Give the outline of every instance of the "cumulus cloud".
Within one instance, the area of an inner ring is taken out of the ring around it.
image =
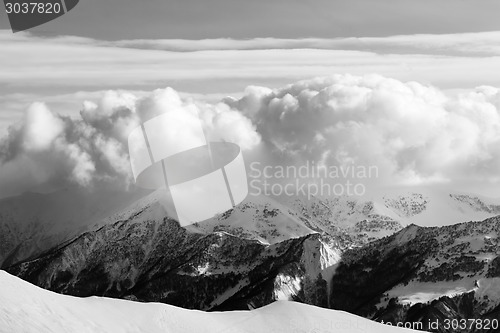
[[[500,180],[500,91],[495,87],[482,87],[453,96],[448,95],[434,87],[412,82],[406,83],[376,75],[364,76],[339,75],[298,82],[276,90],[253,87],[239,100],[227,101],[231,105],[240,110],[252,120],[263,139],[276,156],[287,156],[298,164],[310,160],[327,165],[343,165],[353,163],[366,166],[375,165],[379,168],[381,176],[380,182],[387,184],[416,184],[442,182],[451,183],[464,180],[496,181]]]
[[[127,143],[129,133],[143,122],[161,113],[170,113],[185,121],[181,124],[168,124],[166,130],[181,126],[184,130],[196,122],[204,124],[210,137],[217,140],[225,140],[237,143],[244,149],[250,149],[260,142],[260,138],[250,120],[237,111],[221,103],[215,105],[189,98],[183,98],[171,88],[156,90],[142,97],[124,91],[109,91],[97,102],[85,101],[79,117],[64,116],[51,112],[45,104],[37,102],[30,105],[23,120],[9,128],[8,135],[0,142],[0,195],[3,196],[43,187],[54,188],[74,185],[91,188],[96,185],[125,189],[131,184],[132,178]],[[180,143],[179,138],[173,138],[174,143]],[[186,113],[192,116],[186,118]]]
[[[500,89],[487,86],[451,94],[435,87],[413,82],[404,82],[376,75],[361,76],[337,75],[296,82],[278,89],[253,86],[247,88],[239,98],[225,98],[218,102],[209,102],[196,96],[182,96],[170,87],[138,95],[122,91],[109,91],[99,100],[85,102],[78,118],[52,113],[44,103],[34,103],[27,110],[23,120],[9,129],[9,133],[0,143],[0,189],[4,195],[31,189],[47,184],[54,187],[72,184],[92,188],[96,183],[125,188],[133,182],[132,178],[127,143],[129,133],[143,122],[159,114],[168,113],[175,121],[164,124],[170,133],[176,133],[177,120],[182,122],[183,129],[201,122],[209,141],[228,141],[237,143],[243,149],[247,164],[256,161],[278,165],[302,165],[307,161],[313,161],[320,166],[346,166],[350,165],[377,166],[380,176],[373,181],[379,185],[457,183],[465,181],[500,183]]]

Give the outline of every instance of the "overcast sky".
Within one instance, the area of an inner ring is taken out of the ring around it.
[[[68,14],[31,31],[44,35],[73,35],[104,39],[173,38],[195,39],[224,37],[241,38],[270,37],[294,38],[311,37],[348,37],[385,36],[398,34],[474,32],[500,30],[500,21],[497,16],[500,11],[500,2],[496,0],[308,0],[145,0],[138,1],[128,0],[80,0],[79,4]],[[0,30],[9,28],[5,13],[0,11]]]

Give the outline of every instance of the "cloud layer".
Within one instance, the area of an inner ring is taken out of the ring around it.
[[[260,136],[254,131],[252,123],[240,113],[221,103],[215,105],[189,99],[182,99],[173,89],[167,88],[154,91],[141,98],[126,92],[108,91],[97,103],[86,101],[78,118],[53,114],[44,103],[35,102],[29,106],[22,121],[10,127],[7,135],[0,143],[0,196],[18,193],[28,190],[69,186],[75,185],[91,188],[97,185],[125,189],[129,186],[132,180],[127,144],[128,134],[141,123],[157,114],[165,112],[182,114],[189,111],[199,115],[200,119],[191,117],[189,121],[203,121],[211,138],[215,140],[225,140],[238,143],[244,149],[250,149],[260,142]],[[184,123],[188,127],[192,124]]]
[[[180,52],[186,52],[214,50],[233,50],[306,49],[367,51],[382,54],[413,54],[479,56],[500,56],[500,32],[496,31],[490,32],[446,34],[433,35],[429,34],[402,35],[383,37],[356,37],[328,39],[324,38],[306,38],[294,39],[272,38],[259,38],[240,40],[226,38],[195,40],[171,39],[164,39],[156,40],[152,39],[124,40],[105,42],[101,42],[100,45],[126,48],[147,49]],[[74,39],[73,42],[90,43],[89,39]]]
[[[499,83],[496,73],[500,70],[500,57],[499,32],[446,35],[422,35],[373,38],[313,39],[283,39],[263,38],[247,40],[218,39],[210,40],[137,40],[105,41],[68,36],[41,38],[22,33],[16,35],[1,29],[0,42],[3,51],[0,55],[0,85],[28,89],[53,87],[60,94],[62,90],[72,86],[73,90],[98,90],[116,87],[138,89],[157,87],[159,82],[194,88],[190,91],[206,92],[211,88],[213,93],[232,92],[247,84],[281,84],[300,79],[337,73],[348,73],[361,75],[375,73],[403,80],[415,80],[445,87],[469,87],[481,84]]]
[[[202,121],[210,139],[231,141],[241,145],[247,162],[258,161],[271,163],[275,165],[302,164],[306,161],[314,161],[320,165],[376,165],[380,171],[379,185],[457,183],[464,181],[494,183],[500,182],[500,90],[485,86],[452,95],[433,87],[414,82],[404,82],[375,75],[363,76],[337,75],[301,81],[276,89],[252,86],[246,89],[241,98],[225,98],[221,102],[211,103],[192,97],[182,97],[171,88],[161,89],[139,96],[121,91],[108,91],[100,101],[85,102],[78,118],[53,114],[44,103],[33,103],[26,111],[23,121],[10,128],[8,136],[0,142],[0,187],[2,196],[43,186],[58,187],[73,184],[91,188],[97,184],[126,188],[132,182],[128,153],[127,140],[129,132],[143,121],[163,112],[196,114],[198,118],[188,118]]]
[[[455,182],[465,180],[500,181],[500,96],[498,88],[482,87],[453,96],[448,96],[438,89],[415,82],[406,83],[376,75],[362,77],[347,75],[338,75],[332,77],[301,81],[277,90],[254,87],[249,89],[243,98],[232,102],[233,106],[251,118],[263,140],[279,154],[292,156],[299,160],[315,160],[327,165],[339,165],[353,163],[367,166],[376,164],[381,172],[381,182],[392,184],[415,184],[445,182]]]

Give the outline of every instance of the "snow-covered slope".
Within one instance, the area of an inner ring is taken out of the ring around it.
[[[200,311],[188,310],[160,303],[141,303],[123,300],[96,297],[82,298],[61,295],[39,288],[0,270],[0,333],[65,333],[69,332],[110,333],[145,333],[189,333],[194,332],[199,333],[278,332],[289,333],[331,332],[344,333],[358,331],[378,333],[387,332],[411,332],[411,330],[383,325],[345,312],[325,309],[293,302],[282,301],[274,303],[262,308],[250,311],[214,312],[209,313]]]
[[[363,198],[358,198],[346,196],[338,196],[325,198],[313,197],[309,198],[301,197],[281,198],[287,207],[290,207],[305,224],[315,231],[331,235],[342,236],[345,240],[345,245],[349,247],[362,245],[379,238],[390,235],[404,227],[397,219],[398,215],[385,207],[373,201],[368,201]]]
[[[384,206],[392,212],[392,217],[404,225],[415,224],[429,227],[450,225],[462,222],[475,221],[481,221],[490,217],[500,215],[500,200],[496,200],[475,194],[465,193],[458,191],[451,191],[447,189],[432,187],[418,187],[414,188],[397,188],[385,189],[378,194],[373,196],[372,200]]]
[[[270,244],[283,241],[287,239],[300,237],[317,232],[309,227],[297,212],[293,208],[285,206],[272,198],[263,196],[249,196],[246,200],[232,209],[211,219],[186,227],[190,231],[206,233],[220,231],[224,231],[239,237],[244,238],[255,239],[263,243]]]

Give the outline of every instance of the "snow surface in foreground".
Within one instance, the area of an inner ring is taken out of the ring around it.
[[[188,310],[160,303],[141,303],[123,300],[98,297],[81,298],[57,294],[37,287],[0,270],[0,333],[33,332],[39,333],[46,332],[54,333],[87,332],[91,333],[106,332],[118,333],[123,332],[163,333],[192,332],[226,332],[230,333],[245,332],[321,333],[332,332],[340,333],[367,332],[377,333],[411,331],[405,329],[383,325],[345,312],[324,309],[295,302],[279,301],[265,307],[251,311],[217,312],[210,313],[194,310]]]

